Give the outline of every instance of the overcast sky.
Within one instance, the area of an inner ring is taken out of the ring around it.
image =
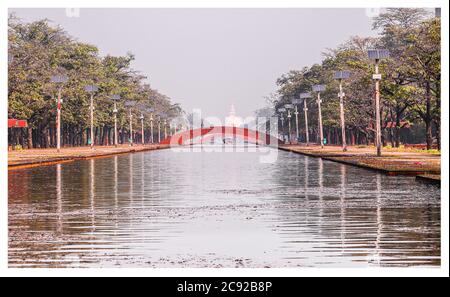
[[[371,36],[377,34],[371,30],[371,20],[367,15],[365,9],[153,9],[81,9],[78,16],[68,17],[65,9],[12,9],[16,15],[26,21],[48,18],[55,24],[59,24],[71,35],[82,41],[98,46],[102,55],[124,55],[131,51],[136,57],[133,67],[147,76],[152,87],[172,98],[174,102],[180,103],[185,110],[190,111],[194,108],[201,108],[204,116],[217,116],[222,118],[229,114],[230,105],[234,103],[237,115],[244,117],[253,115],[254,110],[265,105],[264,97],[276,90],[275,80],[282,74],[320,61],[324,50],[338,45],[354,35]]]

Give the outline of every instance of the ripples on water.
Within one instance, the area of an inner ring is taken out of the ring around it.
[[[177,153],[165,150],[103,158],[9,172],[9,267],[275,267],[328,267],[440,265],[440,188],[418,182],[412,177],[383,175],[373,171],[280,151],[277,163],[261,165],[258,153]]]

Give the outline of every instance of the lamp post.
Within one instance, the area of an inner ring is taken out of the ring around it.
[[[61,106],[62,102],[61,93],[64,82],[65,84],[68,80],[68,77],[64,75],[55,75],[51,77],[51,82],[56,83],[58,86],[57,108],[56,119],[56,123],[57,143],[57,152],[60,152],[61,144]]]
[[[296,135],[297,141],[298,143],[300,139],[299,130],[299,118],[298,105],[302,104],[301,103],[301,99],[295,98],[292,99],[292,104],[293,104],[295,108],[294,115],[295,113],[296,123]]]
[[[136,104],[136,102],[134,101],[128,101],[126,102],[125,103],[125,107],[128,107],[129,109],[129,125],[130,135],[129,140],[130,146],[133,146],[133,132],[132,117],[133,119],[132,109]]]
[[[117,124],[117,111],[118,113],[117,106],[117,101],[121,99],[120,95],[116,94],[115,94],[111,96],[111,100],[115,101],[114,102],[114,107],[113,111],[114,117],[114,144],[116,148],[118,145],[118,141]]]
[[[143,145],[145,144],[144,131],[144,116],[142,112],[141,113],[140,119],[141,121],[141,144]]]
[[[344,105],[344,100],[345,94],[343,91],[342,83],[343,79],[346,79],[350,77],[350,72],[348,71],[336,71],[333,77],[339,81],[339,92],[338,96],[340,100],[340,118],[341,124],[342,144],[342,148],[344,152],[347,151],[346,138],[345,124]]]
[[[168,119],[164,118],[164,139],[168,138],[167,137],[167,120]]]
[[[161,123],[162,117],[161,119],[161,114],[159,114],[158,117],[158,143],[161,143]]]
[[[149,108],[148,107],[147,112],[150,113],[150,143],[152,144],[154,143],[153,126],[153,120],[154,122],[153,114],[154,110],[153,108]]]
[[[92,150],[94,146],[94,136],[93,138],[94,132],[94,108],[93,101],[94,95],[98,90],[98,86],[94,85],[88,85],[86,86],[85,87],[85,91],[89,93],[90,93],[90,134],[89,143]]]
[[[380,96],[379,83],[381,79],[381,75],[379,72],[379,63],[380,59],[388,58],[390,54],[388,50],[380,49],[374,49],[368,51],[368,55],[369,59],[375,60],[375,74],[373,74],[373,79],[375,82],[375,91],[376,125],[376,136],[377,156],[381,156],[382,143],[381,136],[381,125],[380,102]]]
[[[304,109],[305,123],[305,130],[306,142],[306,146],[309,146],[309,134],[308,119],[307,110],[308,112],[307,103],[307,99],[312,98],[311,93],[307,92],[300,94],[300,99],[303,99],[304,106],[303,111]]]
[[[280,115],[281,124],[282,128],[281,127],[281,132],[283,143],[285,142],[284,125],[284,118],[283,113],[287,111],[286,110],[285,108],[279,108],[278,111]]]
[[[290,145],[292,143],[291,138],[291,119],[292,115],[291,114],[291,110],[295,107],[291,104],[285,104],[284,108],[285,107],[287,111],[288,129],[288,140]]]
[[[323,127],[322,121],[321,104],[322,101],[321,100],[320,93],[326,90],[324,85],[314,85],[313,87],[313,91],[318,93],[317,94],[318,114],[319,128],[319,132],[321,148],[325,147],[324,146]]]

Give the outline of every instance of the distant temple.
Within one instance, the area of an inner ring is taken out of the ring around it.
[[[225,126],[234,127],[241,127],[243,123],[242,119],[241,118],[236,116],[236,113],[234,104],[232,104],[231,107],[229,115],[225,120]]]

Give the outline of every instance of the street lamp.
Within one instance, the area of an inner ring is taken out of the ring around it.
[[[168,138],[167,137],[167,118],[164,118],[164,139]]]
[[[61,91],[64,83],[68,82],[68,77],[64,75],[55,75],[51,77],[51,82],[52,82],[58,85],[58,90],[57,107],[56,122],[57,142],[57,152],[60,152],[61,144],[61,106],[62,102],[61,95]]]
[[[382,49],[373,49],[368,51],[368,58],[375,61],[375,74],[373,74],[373,80],[375,80],[375,97],[376,119],[376,138],[377,152],[377,156],[381,156],[381,149],[382,145],[381,140],[381,126],[380,103],[380,96],[379,83],[381,79],[381,75],[379,72],[379,63],[380,59],[389,58],[390,55],[388,50]]]
[[[282,124],[281,133],[283,142],[285,141],[284,128],[284,120],[283,113],[287,111],[286,110],[285,108],[279,108],[278,111],[281,117],[281,126]]]
[[[165,117],[165,114],[163,113],[159,113],[158,116],[158,143],[161,143],[161,135],[162,131],[161,126],[162,121]]]
[[[125,107],[128,107],[129,109],[129,123],[130,135],[129,140],[130,146],[133,146],[133,132],[132,119],[133,115],[132,113],[132,109],[136,104],[136,102],[134,101],[129,101],[125,102]]]
[[[150,141],[153,145],[154,141],[153,128],[153,122],[154,120],[153,115],[154,109],[152,108],[147,108],[146,112],[150,113]]]
[[[88,85],[86,86],[85,87],[85,91],[89,93],[90,93],[90,135],[89,142],[91,149],[93,149],[94,143],[94,136],[93,138],[94,132],[94,127],[93,129],[94,123],[93,125],[94,110],[93,101],[94,93],[98,91],[98,86],[94,85]]]
[[[158,115],[158,143],[162,142],[161,141],[161,115]]]
[[[336,71],[333,77],[339,81],[339,92],[338,96],[340,100],[340,115],[341,125],[342,143],[342,147],[344,152],[347,151],[346,140],[345,126],[344,105],[344,100],[345,94],[343,91],[342,84],[342,80],[350,77],[350,72],[348,71]]]
[[[308,119],[307,110],[308,112],[307,103],[307,99],[312,98],[311,94],[310,92],[300,93],[300,99],[303,99],[304,104],[304,108],[305,122],[305,128],[306,142],[306,146],[310,145],[309,144],[309,134]]]
[[[314,92],[317,92],[317,99],[318,109],[319,131],[321,148],[323,148],[324,144],[323,129],[322,119],[321,106],[321,100],[320,93],[324,91],[325,91],[326,87],[323,85],[315,85],[312,87]]]
[[[292,104],[295,106],[295,110],[294,112],[296,119],[296,133],[297,141],[298,143],[300,139],[299,130],[299,118],[298,105],[302,104],[301,103],[301,99],[297,98],[293,98],[292,100]]]
[[[141,143],[143,146],[145,142],[144,133],[144,116],[142,112],[141,113],[140,119],[141,121]]]
[[[288,140],[291,145],[291,117],[292,117],[291,113],[291,109],[292,109],[295,107],[291,104],[285,104],[284,109],[285,107],[287,111],[288,127]]]
[[[114,144],[116,148],[118,145],[118,141],[117,124],[117,111],[118,113],[117,106],[117,101],[121,99],[121,96],[117,94],[115,94],[111,96],[111,100],[115,101],[114,102],[114,107],[113,111],[114,117]]]

